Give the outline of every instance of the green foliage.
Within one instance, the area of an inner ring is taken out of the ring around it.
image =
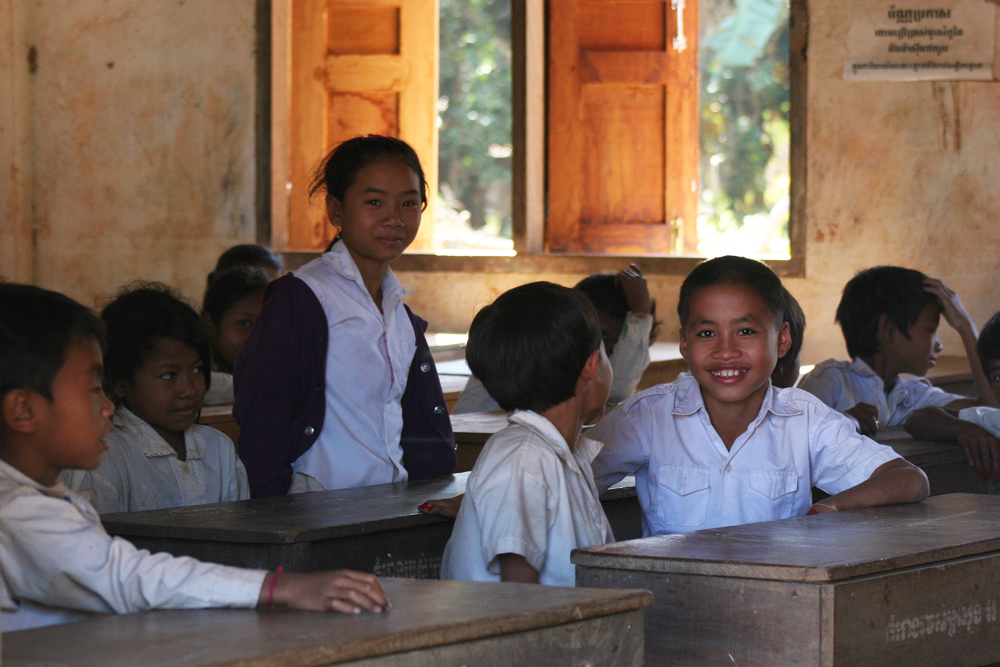
[[[745,216],[766,213],[776,204],[774,196],[780,196],[768,182],[768,167],[779,141],[788,142],[789,100],[789,68],[788,64],[789,32],[787,9],[770,14],[772,24],[769,32],[762,27],[761,11],[756,14],[754,21],[744,24],[743,33],[733,17],[749,11],[744,4],[728,19],[720,22],[715,32],[703,44],[719,50],[702,49],[700,66],[701,88],[700,132],[703,203],[709,210],[703,216],[718,229],[742,225]],[[774,9],[772,0],[757,0],[764,10]],[[735,66],[728,63],[753,61],[750,66]],[[763,36],[767,38],[762,50],[756,48]]]
[[[498,181],[511,182],[511,85],[510,0],[440,0],[440,40],[439,159],[440,179],[469,210],[471,227],[478,229],[487,223],[487,193]],[[501,226],[510,237],[510,212],[506,211]]]

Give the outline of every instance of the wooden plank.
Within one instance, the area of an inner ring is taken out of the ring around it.
[[[106,617],[89,621],[8,634],[4,638],[4,664],[20,667],[43,664],[111,667],[140,664],[152,667],[182,664],[192,667],[232,665],[279,665],[283,667],[337,664],[423,665],[448,656],[474,659],[472,664],[528,664],[511,658],[524,658],[535,641],[555,664],[584,665],[589,650],[612,660],[606,664],[640,665],[643,655],[638,611],[650,604],[651,596],[645,591],[592,590],[473,582],[432,582],[387,579],[382,583],[394,607],[382,615],[349,616],[280,610],[210,610],[160,611]],[[625,659],[612,658],[621,652]]]
[[[591,51],[585,50],[580,52],[580,75],[583,83],[655,84],[666,85],[670,82],[670,60],[664,52],[610,51]]]
[[[664,574],[577,566],[577,586],[601,588],[640,588],[653,592],[654,606],[645,612],[646,665],[686,665],[692,667],[746,665],[814,665],[820,649],[816,629],[819,625],[820,592],[818,587],[802,583],[765,581],[680,574]]]
[[[649,538],[573,551],[572,562],[581,566],[806,582],[829,582],[1000,550],[1000,498],[986,495],[956,494],[933,497],[922,503],[879,507]]]

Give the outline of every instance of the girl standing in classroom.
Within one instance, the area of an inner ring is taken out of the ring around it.
[[[320,257],[268,285],[259,319],[239,355],[235,369],[235,417],[241,428],[240,453],[255,497],[431,478],[451,473],[455,463],[454,440],[442,391],[424,334],[427,325],[401,302],[406,293],[388,266],[415,239],[427,198],[425,177],[417,155],[407,143],[390,137],[370,135],[349,140],[334,148],[317,171],[310,194],[325,194],[326,212],[337,233],[331,248]]]

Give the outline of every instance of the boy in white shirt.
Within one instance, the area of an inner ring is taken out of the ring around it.
[[[858,434],[850,421],[809,394],[794,388],[775,390],[769,380],[778,360],[790,347],[788,323],[783,323],[784,294],[780,279],[762,263],[741,257],[722,257],[706,261],[695,268],[682,285],[677,312],[682,323],[680,349],[692,372],[673,382],[641,392],[605,417],[589,435],[606,444],[592,466],[599,490],[604,490],[627,474],[635,474],[637,495],[643,510],[643,536],[682,532],[886,504],[922,501],[928,494],[927,476],[889,449]],[[815,485],[833,495],[820,503],[812,504],[811,487]]]
[[[81,468],[91,470],[99,466],[113,408],[102,389],[103,333],[101,324],[90,311],[65,296],[26,285],[0,284],[0,543],[0,604],[4,632],[84,619],[100,613],[123,613],[158,608],[249,607],[278,604],[304,609],[359,613],[363,609],[378,612],[388,605],[380,586],[373,575],[344,571],[308,575],[250,570],[199,562],[195,559],[150,553],[105,532],[92,505],[58,481],[63,469]]]
[[[442,579],[509,581],[567,586],[575,585],[575,570],[569,559],[571,549],[614,541],[589,466],[602,445],[580,435],[581,428],[601,418],[612,381],[612,370],[601,341],[601,333],[593,306],[580,292],[541,281],[512,289],[477,314],[470,328],[467,358],[472,370],[504,410],[513,411],[508,426],[488,440],[469,477],[465,497],[443,557]]]
[[[829,406],[851,417],[862,434],[872,436],[881,428],[905,424],[912,413],[927,408],[948,408],[955,411],[977,405],[997,406],[976,354],[977,332],[959,297],[940,280],[929,278],[919,271],[892,266],[880,266],[861,271],[846,284],[835,318],[842,329],[850,361],[827,360],[819,364],[800,381],[799,387],[813,394]],[[943,348],[936,336],[941,316],[960,334],[972,371],[978,398],[969,398],[945,392],[924,379]],[[906,428],[915,438],[940,439],[942,422],[946,421],[941,410],[927,411]],[[977,440],[968,444],[978,452],[987,443]],[[982,474],[1000,472],[991,468],[978,470]]]
[[[962,447],[970,465],[976,468],[981,477],[1000,477],[1000,409],[987,406],[973,406],[957,410],[951,407],[937,408],[926,408],[912,412],[905,424],[906,430],[917,437],[934,440],[955,441]],[[976,349],[978,361],[995,399],[1000,402],[1000,313],[996,313],[987,323],[978,338]]]

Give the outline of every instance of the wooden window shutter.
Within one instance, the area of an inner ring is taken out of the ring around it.
[[[663,0],[549,0],[549,38],[546,250],[557,253],[646,254],[696,253],[698,139],[697,0],[687,0],[682,19],[686,44],[682,51],[675,48],[679,11]]]
[[[393,136],[408,141],[420,157],[432,198],[437,186],[438,143],[435,123],[438,92],[438,0],[293,0],[290,33],[290,53],[289,168],[290,176],[288,250],[323,250],[334,235],[322,205],[310,205],[308,190],[311,173],[330,147],[355,136],[370,134]],[[421,228],[411,250],[429,247],[433,232],[433,209],[430,201]]]

